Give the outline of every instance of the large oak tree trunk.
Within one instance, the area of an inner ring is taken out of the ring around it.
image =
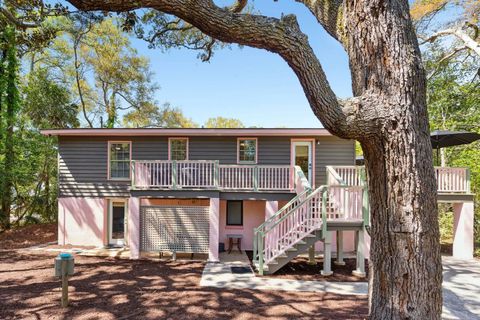
[[[441,286],[442,280],[435,179],[432,158],[426,103],[426,82],[416,36],[408,15],[408,1],[386,1],[358,0],[348,2],[345,7],[347,36],[347,46],[352,74],[354,95],[372,97],[367,106],[377,113],[375,129],[365,132],[365,137],[359,137],[364,152],[368,177],[372,224],[371,231],[371,258],[372,272],[370,282],[370,311],[372,319],[440,319],[442,305]]]

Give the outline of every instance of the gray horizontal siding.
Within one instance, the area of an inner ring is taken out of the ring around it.
[[[107,179],[108,141],[132,141],[132,160],[168,160],[168,137],[115,137],[110,139],[106,137],[60,137],[59,142],[59,195],[63,197],[70,196],[85,196],[100,197],[129,196],[129,182],[110,181]],[[189,137],[189,160],[219,160],[221,164],[237,164],[237,137]],[[354,142],[333,137],[319,137],[316,146],[316,185],[325,184],[325,165],[352,165],[354,161]],[[258,165],[290,165],[290,137],[258,137]]]
[[[236,164],[237,160],[237,145],[236,147],[237,139],[234,137],[189,137],[189,160],[218,160],[222,164]]]
[[[317,186],[326,184],[326,166],[329,165],[333,166],[338,165],[340,166],[345,165],[355,165],[355,140],[346,140],[335,137],[322,137],[318,142],[315,147],[316,160],[315,181]]]

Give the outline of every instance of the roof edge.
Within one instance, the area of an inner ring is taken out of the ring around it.
[[[41,134],[48,136],[170,136],[174,135],[193,136],[240,136],[244,135],[261,136],[332,136],[332,134],[323,128],[242,128],[234,129],[188,128],[126,128],[100,129],[80,128],[82,129],[49,129],[41,130]]]

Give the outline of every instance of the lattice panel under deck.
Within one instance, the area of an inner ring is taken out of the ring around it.
[[[194,253],[208,253],[209,249],[209,207],[205,206],[141,206],[140,223],[141,230],[140,234],[142,251],[170,251]]]

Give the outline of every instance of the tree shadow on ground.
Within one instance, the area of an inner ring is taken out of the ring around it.
[[[75,274],[70,280],[70,306],[64,309],[59,307],[60,291],[60,281],[53,277],[53,263],[54,253],[31,253],[13,251],[3,252],[0,256],[0,272],[0,288],[0,319],[17,318],[56,319],[78,318],[83,319],[155,319],[159,318],[178,319],[256,319],[261,318],[284,319],[363,319],[368,315],[367,298],[363,296],[349,296],[321,293],[243,290],[233,290],[199,287],[204,261],[164,261],[128,260],[75,256]]]

